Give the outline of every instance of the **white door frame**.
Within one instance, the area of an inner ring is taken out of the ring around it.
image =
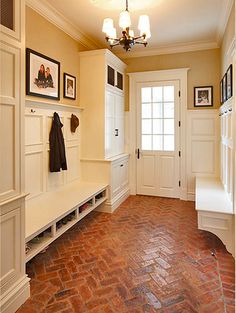
[[[179,69],[141,72],[128,73],[130,90],[129,95],[129,109],[128,127],[127,131],[128,135],[128,148],[130,156],[130,167],[129,165],[130,173],[130,188],[131,194],[136,195],[137,193],[137,160],[136,156],[137,140],[136,132],[137,130],[137,121],[136,116],[137,112],[136,110],[138,83],[148,82],[165,81],[179,80],[180,88],[180,121],[181,119],[180,136],[179,138],[180,142],[181,157],[180,164],[180,178],[181,182],[180,193],[180,199],[187,200],[187,161],[186,154],[186,127],[187,105],[187,75],[189,68],[183,68]]]

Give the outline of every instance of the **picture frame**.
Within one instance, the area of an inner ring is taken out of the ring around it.
[[[200,86],[198,87],[194,87],[194,106],[197,107],[209,107],[213,106],[213,86]]]
[[[64,83],[63,81],[64,88],[64,92],[63,94],[64,98],[68,98],[72,100],[76,100],[76,77],[71,75],[67,73],[64,73],[63,78],[64,76]]]
[[[226,102],[227,100],[227,75],[225,74],[222,79],[222,103]]]
[[[47,56],[28,48],[26,50],[26,95],[30,95],[32,96],[52,99],[56,100],[60,100],[60,62],[57,61]]]
[[[233,79],[232,74],[233,74],[232,71],[232,63],[228,68],[226,72],[226,96],[227,100],[231,98],[233,94],[232,81],[232,77]]]
[[[223,78],[220,83],[220,103],[223,104],[224,103],[223,98]]]

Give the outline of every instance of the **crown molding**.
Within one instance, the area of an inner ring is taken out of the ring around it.
[[[227,4],[224,6],[221,14],[221,19],[220,17],[219,22],[217,32],[216,40],[219,46],[220,45],[221,45],[222,40],[226,29],[227,25],[231,12],[233,5],[235,1],[236,0],[227,0]]]
[[[207,41],[202,42],[196,42],[180,44],[161,46],[157,48],[149,48],[138,51],[134,51],[123,53],[115,53],[115,51],[113,51],[116,55],[122,59],[150,56],[160,55],[171,54],[188,52],[204,50],[215,49],[219,48],[219,45],[215,42],[209,41]]]
[[[30,7],[60,29],[76,40],[82,45],[86,48],[93,49],[97,49],[101,47],[98,43],[93,40],[93,39],[86,35],[66,18],[47,1],[45,0],[26,0],[26,5]]]
[[[236,45],[236,38],[235,36],[232,40],[226,53],[227,56],[232,57],[234,56]]]

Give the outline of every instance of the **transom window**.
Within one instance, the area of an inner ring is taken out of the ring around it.
[[[174,85],[170,86],[146,87],[141,88],[141,123],[142,145],[142,150],[163,151],[174,151],[175,143],[174,134],[175,136],[175,130],[174,97]]]

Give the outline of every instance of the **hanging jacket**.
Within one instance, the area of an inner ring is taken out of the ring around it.
[[[67,165],[65,151],[65,146],[62,131],[63,124],[61,122],[59,116],[55,111],[54,113],[53,120],[51,130],[49,136],[50,149],[50,153],[49,162],[50,172],[60,172],[60,169],[65,170],[67,170]]]

